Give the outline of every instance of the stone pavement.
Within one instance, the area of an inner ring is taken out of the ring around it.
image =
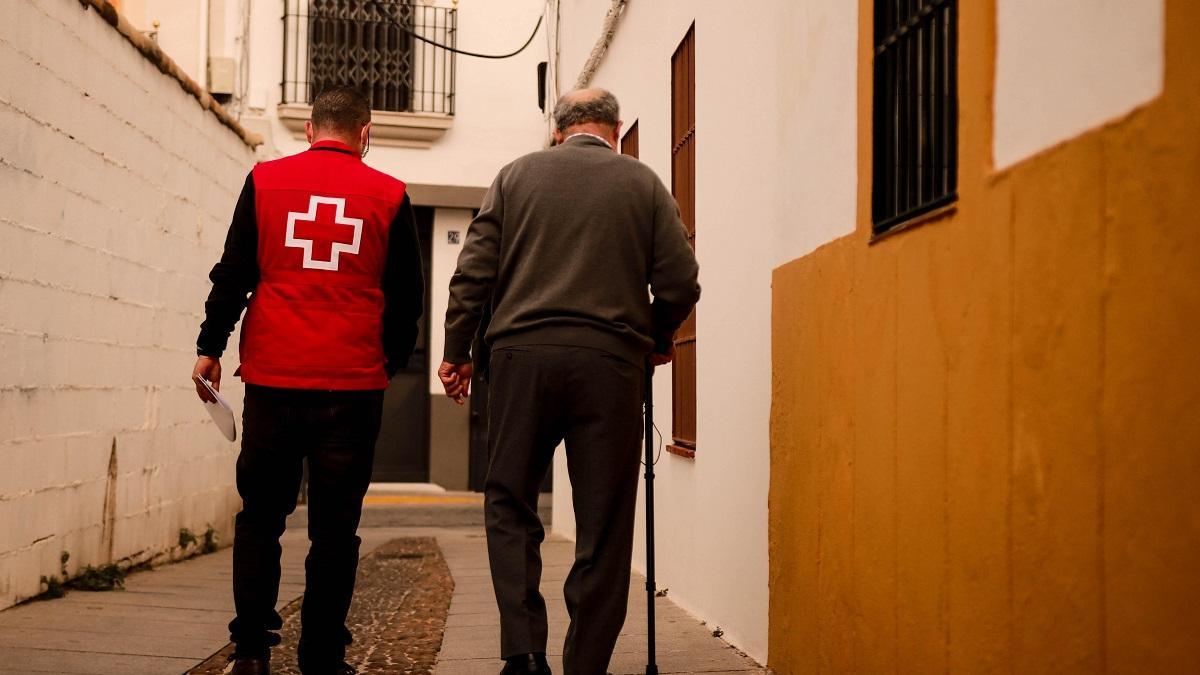
[[[231,549],[225,549],[213,554],[131,575],[126,579],[126,590],[94,593],[73,590],[63,599],[35,602],[0,612],[0,673],[131,674],[181,673],[212,653],[229,640],[226,628],[232,609],[230,582]],[[291,544],[285,547],[284,572],[281,587],[281,606],[303,592],[303,550]]]
[[[357,585],[348,618],[355,642],[347,648],[346,661],[363,673],[430,673],[437,659],[453,590],[452,578],[435,537],[399,537],[379,546],[362,557],[358,566]],[[300,601],[294,601],[282,611],[281,644],[272,651],[271,675],[300,675],[297,651],[302,625]],[[187,675],[224,675],[234,646],[229,645],[189,671]]]
[[[73,590],[63,599],[31,603],[0,612],[0,675],[51,673],[63,675],[178,675],[223,648],[228,640],[226,625],[233,614],[230,587],[231,550],[226,550],[127,577],[125,591],[94,593]],[[360,528],[365,553],[397,537],[435,536],[456,583],[436,673],[497,673],[500,667],[498,617],[491,588],[484,537],[481,526],[429,527],[425,523],[437,521],[427,504],[373,504],[370,520],[382,526]],[[679,609],[667,597],[657,600],[659,663],[661,673],[761,671],[760,667],[711,634],[699,621]],[[567,621],[561,588],[573,556],[572,543],[552,538],[542,546],[545,560],[543,587],[550,613],[550,660],[555,671],[561,673],[561,652]],[[644,673],[646,637],[644,581],[636,575],[631,590],[630,613],[609,670],[615,673]],[[285,534],[280,608],[300,596],[303,590],[303,560],[307,546],[302,508]],[[421,509],[410,517],[402,509]]]
[[[499,659],[499,619],[492,588],[483,533],[478,530],[455,530],[438,537],[440,547],[456,583],[441,651],[435,674],[445,675],[497,673],[503,664]],[[711,634],[710,630],[670,601],[668,596],[656,600],[658,666],[661,673],[725,673],[766,672],[753,661]],[[546,597],[549,616],[548,660],[554,673],[562,673],[561,653],[568,622],[562,587],[574,557],[574,543],[551,536],[542,546],[543,562],[542,594]],[[647,658],[646,598],[644,577],[635,574],[630,589],[629,612],[608,671],[615,674],[645,673]]]

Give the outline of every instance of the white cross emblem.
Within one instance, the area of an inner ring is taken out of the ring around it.
[[[363,220],[345,216],[345,198],[311,195],[307,212],[289,212],[286,230],[285,246],[299,248],[304,251],[303,267],[309,269],[317,269],[335,271],[339,270],[339,258],[341,253],[358,254],[360,249]],[[295,229],[297,221],[316,223],[318,208],[322,204],[336,207],[336,213],[333,222],[338,225],[354,226],[353,239],[349,244],[335,240],[331,242],[330,261],[313,259],[313,238],[296,238]]]

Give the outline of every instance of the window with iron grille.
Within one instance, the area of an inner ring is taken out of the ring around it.
[[[695,32],[693,24],[672,56],[672,192],[679,206],[681,219],[686,227],[693,249],[696,243],[695,197],[696,143],[695,88]],[[686,457],[694,457],[697,444],[697,330],[696,312],[694,311],[674,335],[675,357],[672,369],[673,379],[673,443],[668,446],[669,452]]]
[[[436,43],[454,47],[456,42],[457,14],[456,9],[418,4],[413,0],[285,0],[284,26],[283,103],[310,103],[321,91],[336,86],[351,86],[368,96],[373,110],[454,114],[455,54],[415,38],[414,34]]]
[[[872,221],[874,233],[881,234],[917,217],[953,203],[957,196],[957,0],[875,0]]]

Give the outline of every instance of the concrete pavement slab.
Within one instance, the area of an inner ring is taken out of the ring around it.
[[[189,658],[174,658],[114,653],[76,652],[30,648],[16,648],[2,647],[0,651],[0,661],[11,673],[53,673],[57,675],[161,675],[167,673],[176,675],[190,666],[195,661]]]
[[[102,674],[106,673],[176,675],[225,646],[228,639],[227,625],[233,614],[231,582],[231,549],[150,570],[136,572],[127,576],[125,590],[102,592],[71,591],[65,598],[29,603],[0,612],[0,669],[23,673]],[[283,538],[282,580],[278,606],[282,607],[303,593],[304,561],[308,543],[303,530],[293,528]],[[364,553],[373,546],[364,540]]]
[[[495,673],[503,665],[499,658],[499,619],[487,565],[486,541],[482,538],[468,536],[462,531],[450,531],[439,537],[439,543],[456,583],[436,672],[440,675]],[[766,672],[761,666],[712,634],[709,628],[677,606],[667,597],[656,598],[657,660],[661,673]],[[548,610],[548,660],[554,672],[562,672],[561,653],[568,624],[562,588],[574,558],[574,544],[565,540],[550,537],[542,546],[543,566],[542,591]],[[635,574],[631,582],[628,615],[608,669],[615,674],[645,673],[648,639],[645,612],[645,579]]]

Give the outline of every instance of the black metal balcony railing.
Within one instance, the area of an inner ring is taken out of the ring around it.
[[[351,86],[368,95],[373,110],[454,114],[455,57],[454,53],[414,38],[413,33],[436,43],[454,47],[457,33],[457,11],[451,8],[426,6],[409,0],[285,0],[282,99],[284,103],[309,103],[324,89],[335,86]]]

